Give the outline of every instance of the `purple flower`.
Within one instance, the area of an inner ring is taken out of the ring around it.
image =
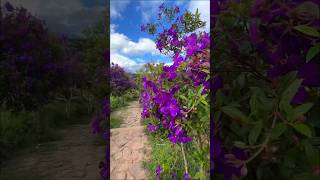
[[[92,133],[95,134],[102,132],[101,124],[102,120],[103,119],[101,114],[99,113],[100,114],[96,114],[93,118],[91,123]]]
[[[177,5],[175,8],[175,12],[178,13],[180,12],[179,7]]]
[[[156,169],[156,175],[158,180],[162,179],[161,178],[161,175],[162,169],[160,165],[158,165]]]
[[[212,89],[214,93],[219,89],[223,87],[223,83],[221,77],[217,75],[215,75],[212,80],[213,81],[212,85]]]
[[[169,115],[174,118],[175,117],[177,116],[180,111],[180,109],[177,103],[176,99],[172,99],[172,100],[163,105],[160,109],[161,112],[166,115]]]
[[[173,179],[175,179],[177,175],[177,173],[176,172],[172,172],[171,177]]]
[[[213,150],[212,154],[214,159],[219,158],[222,151],[221,146],[221,142],[219,138],[218,137],[214,137],[212,141]]]
[[[165,7],[163,2],[159,7],[160,11],[164,9]]]
[[[308,98],[308,94],[303,86],[301,86],[298,90],[295,96],[293,97],[292,102],[294,104],[303,104],[306,100]]]
[[[171,26],[169,30],[168,31],[168,35],[173,37],[177,37],[177,33],[176,28],[175,26]]]
[[[186,135],[184,136],[179,137],[179,142],[183,143],[187,143],[192,141],[192,138],[189,136]]]
[[[185,173],[184,176],[184,180],[190,180],[190,177],[188,173]]]
[[[232,180],[232,176],[234,175],[238,176],[241,176],[241,168],[243,168],[243,164],[236,164],[232,162],[234,162],[242,161],[247,159],[247,155],[243,150],[236,148],[235,148],[230,152],[228,152],[224,150],[222,151],[221,152],[220,156],[214,159],[214,164],[215,172],[219,173],[223,173],[226,180]]]
[[[203,49],[204,49],[210,46],[210,38],[208,33],[204,32],[204,33],[201,38],[200,41],[200,48]]]
[[[102,112],[105,116],[109,116],[110,112],[110,103],[108,98],[103,98],[102,101]]]
[[[160,38],[159,41],[158,39],[156,43],[156,47],[161,53],[164,47],[163,43],[162,42]]]
[[[177,84],[175,85],[169,90],[170,94],[174,95],[180,88],[181,87]]]
[[[148,107],[144,107],[143,111],[142,111],[141,115],[143,119],[145,118],[149,118],[150,116],[150,114],[147,108]]]
[[[151,124],[149,124],[148,127],[148,131],[152,133],[156,131],[158,128],[159,127]]]
[[[167,77],[167,79],[171,81],[172,80],[173,80],[177,77],[176,68],[175,66],[164,66],[163,68],[165,77]]]
[[[168,139],[174,144],[176,144],[177,140],[177,136],[173,135],[174,134],[169,134]]]
[[[174,64],[173,65],[174,67],[178,67],[181,63],[182,62],[184,61],[183,57],[178,54],[180,53],[176,53],[173,58]]]
[[[146,29],[146,27],[143,23],[140,27],[141,31],[143,31],[143,33]]]
[[[303,85],[315,87],[319,87],[320,85],[320,65],[314,62],[310,62],[305,64],[299,68],[298,73],[298,77],[303,79]]]

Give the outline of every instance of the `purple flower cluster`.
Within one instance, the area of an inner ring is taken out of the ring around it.
[[[167,139],[173,144],[180,143],[184,144],[192,141],[195,137],[191,137],[188,126],[189,120],[193,113],[197,111],[197,105],[193,103],[189,109],[185,101],[187,98],[194,99],[194,95],[184,98],[180,97],[185,95],[185,89],[192,88],[195,92],[203,89],[203,94],[207,94],[210,87],[209,71],[210,73],[210,36],[207,32],[199,33],[186,34],[183,28],[185,24],[183,16],[175,18],[174,15],[180,12],[179,7],[171,8],[167,8],[162,4],[159,8],[159,20],[163,14],[170,22],[175,21],[172,25],[158,34],[156,41],[156,48],[163,54],[172,55],[172,65],[166,65],[156,66],[155,68],[163,66],[159,74],[156,70],[157,76],[147,75],[143,79],[143,91],[139,101],[143,108],[141,115],[143,119],[147,119],[150,123],[148,127],[149,132],[156,133],[154,132],[168,134]],[[187,180],[191,177],[186,173],[183,178]],[[156,173],[159,179],[159,167],[158,165]],[[142,25],[141,30],[148,28],[148,23],[147,26]],[[191,118],[196,122],[198,119]]]
[[[286,24],[280,22],[285,22],[289,19],[297,24],[308,24],[319,27],[318,22],[319,21],[312,18],[307,20],[291,14],[291,10],[297,7],[303,3],[303,1],[293,1],[285,4],[285,6],[280,2],[275,2],[268,4],[264,1],[256,1],[251,10],[251,15],[254,19],[250,22],[249,31],[249,38],[255,45],[258,51],[262,54],[266,61],[266,62],[270,64],[270,68],[267,72],[267,76],[272,79],[286,74],[292,71],[298,71],[298,78],[304,79],[302,85],[292,102],[295,104],[300,104],[304,102],[308,96],[305,87],[320,87],[320,65],[314,61],[306,62],[305,58],[308,50],[316,39],[307,35],[304,35],[294,30],[289,30]],[[258,24],[257,18],[260,20]],[[284,8],[289,7],[291,8]]]
[[[111,92],[114,94],[120,94],[129,89],[131,89],[135,87],[136,85],[133,78],[130,77],[129,74],[124,71],[124,69],[117,64],[113,64],[112,62],[110,69],[110,84]]]
[[[1,26],[0,31],[1,56],[0,65],[0,70],[1,74],[0,78],[1,86],[1,95],[0,104],[5,100],[8,107],[18,110],[23,108],[27,110],[33,110],[45,103],[49,101],[51,96],[56,89],[68,87],[72,83],[78,83],[82,72],[80,64],[77,54],[63,42],[62,38],[49,34],[44,23],[44,22],[31,14],[24,7],[13,7],[8,1],[4,7],[7,11],[3,11],[0,21]]]
[[[168,30],[164,30],[164,31],[160,33],[158,38],[156,41],[156,47],[161,53],[166,46],[168,49],[169,45],[170,45],[176,48],[174,49],[177,50],[180,48],[178,47],[182,47],[183,43],[182,39],[179,39],[178,34],[178,26],[174,24]]]
[[[179,87],[175,86],[168,91],[163,89],[159,89],[155,83],[145,77],[143,79],[144,90],[145,90],[140,98],[140,103],[142,104],[143,110],[141,114],[142,118],[148,118],[151,116],[151,112],[159,120],[159,125],[149,124],[148,129],[150,132],[154,132],[159,129],[160,125],[165,128],[170,132],[168,138],[173,144],[178,142],[182,143],[186,143],[191,141],[191,137],[188,136],[187,133],[181,125],[177,124],[176,120],[184,117],[185,115],[181,112],[185,111],[179,106],[177,99],[173,95],[178,91]],[[152,106],[153,110],[149,111]]]

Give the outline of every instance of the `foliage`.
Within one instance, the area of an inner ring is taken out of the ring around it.
[[[173,146],[172,143],[160,138],[158,138],[155,136],[150,136],[148,141],[152,148],[151,153],[150,161],[145,161],[144,164],[145,168],[149,171],[149,175],[150,179],[157,179],[157,175],[155,172],[158,166],[161,165],[161,177],[164,179],[176,179],[179,177],[183,177],[185,172],[184,171],[184,162],[183,157],[181,153],[181,148],[178,146]],[[195,174],[200,171],[200,168],[196,162],[194,157],[197,154],[190,154],[190,156],[187,156],[187,161],[190,165],[188,171],[190,171],[190,174]],[[185,146],[190,151],[197,149],[190,143]],[[169,153],[172,156],[168,156]]]
[[[165,29],[157,35],[157,49],[164,54],[170,54],[173,60],[173,65],[167,66],[162,64],[158,65],[150,64],[146,65],[145,77],[143,77],[143,91],[140,98],[140,102],[143,107],[141,115],[144,120],[148,123],[148,130],[160,141],[170,142],[183,156],[183,166],[181,167],[166,163],[158,165],[155,171],[158,179],[170,176],[168,168],[173,169],[178,168],[179,180],[182,176],[186,179],[194,178],[199,179],[205,179],[209,177],[209,161],[208,157],[209,149],[209,101],[208,97],[209,87],[209,53],[210,37],[206,32],[190,33],[200,27],[202,27],[205,23],[199,20],[199,12],[194,15],[188,11],[179,16],[179,7],[169,8],[162,5],[159,8],[159,23],[163,15],[170,25],[168,29]],[[156,28],[160,24],[146,24],[149,34],[155,34]],[[164,158],[175,159],[175,157],[159,157],[164,154],[155,154],[154,159]],[[191,158],[194,162],[188,162]],[[144,24],[141,29],[144,30]],[[172,154],[166,156],[174,156]],[[163,161],[159,159],[159,163]]]
[[[117,95],[121,95],[122,94],[126,91],[135,87],[135,83],[133,79],[133,78],[130,77],[129,74],[124,71],[124,69],[117,64],[113,64],[113,62],[110,68],[110,82],[111,94]]]
[[[128,102],[138,99],[139,94],[138,91],[134,90],[130,90],[126,92],[125,93],[125,94],[120,95],[122,96],[115,96],[111,95],[110,98],[110,105],[111,111],[113,111],[117,109],[118,108],[123,107],[129,104],[128,103]]]
[[[320,161],[319,156],[319,143],[315,141],[319,138],[319,105],[320,67],[316,48],[319,41],[318,25],[319,12],[315,1],[285,1],[250,0],[246,1],[213,1],[215,26],[213,33],[215,46],[212,54],[214,69],[213,89],[214,95],[213,99],[214,121],[212,152],[214,179],[238,179],[242,177],[246,179],[317,179]]]
[[[84,111],[83,107],[77,103],[73,102],[71,108],[70,112],[70,116],[68,116],[65,110],[65,104],[60,102],[53,102],[55,103],[50,103],[40,108],[38,111],[30,112],[25,111],[21,112],[16,112],[8,110],[2,108],[0,112],[0,158],[1,160],[9,158],[13,155],[16,150],[34,145],[41,142],[56,140],[60,138],[60,136],[56,130],[59,128],[64,127],[71,124],[80,123],[87,123],[89,115]]]
[[[5,104],[8,108],[12,108],[18,111],[23,110],[33,110],[46,103],[54,97],[54,91],[64,87],[72,85],[78,80],[81,75],[81,68],[77,59],[77,55],[70,49],[66,47],[64,39],[56,37],[48,33],[46,27],[42,21],[29,13],[25,8],[15,8],[6,2],[6,11],[1,17],[0,21],[1,27],[0,32],[1,36],[0,41],[1,46],[0,61],[0,103]],[[64,79],[63,83],[60,79]]]

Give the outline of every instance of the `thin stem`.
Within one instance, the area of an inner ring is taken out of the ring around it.
[[[188,167],[185,154],[183,145],[181,142],[181,147],[184,161],[185,171],[188,175]]]

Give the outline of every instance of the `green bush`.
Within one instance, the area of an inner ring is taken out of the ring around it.
[[[128,105],[128,102],[133,101],[138,99],[139,95],[140,95],[138,90],[134,89],[129,89],[131,90],[127,90],[124,94],[120,96],[116,96],[112,95],[110,97],[111,111],[113,111],[118,108],[123,107]]]
[[[0,160],[10,157],[13,151],[19,148],[23,148],[37,143],[43,141],[55,140],[59,138],[59,137],[52,128],[50,128],[47,122],[42,120],[37,112],[13,112],[6,110],[1,110],[0,113],[0,156]]]
[[[44,142],[57,140],[61,138],[61,136],[58,132],[57,129],[73,124],[85,123],[89,123],[90,121],[91,114],[88,114],[86,107],[82,102],[74,102],[70,103],[69,115],[66,110],[66,103],[62,102],[53,102],[44,106],[35,112],[15,112],[8,110],[3,109],[5,108],[0,109],[0,160],[6,159],[10,157],[15,150],[23,148],[34,145],[40,142]]]

